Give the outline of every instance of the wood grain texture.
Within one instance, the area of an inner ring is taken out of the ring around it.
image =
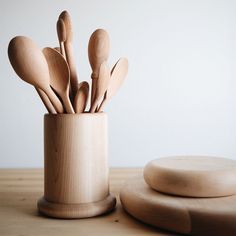
[[[104,214],[104,213],[108,213],[114,210],[116,203],[116,199],[113,195],[109,194],[107,197],[99,201],[86,203],[72,204],[65,203],[65,204],[60,203],[56,203],[48,201],[43,197],[38,201],[38,208],[41,213],[55,218],[70,219],[88,218],[93,217]]]
[[[44,197],[48,202],[57,203],[59,208],[61,202],[61,213],[63,213],[63,205],[66,204],[78,205],[76,210],[80,211],[86,208],[89,215],[85,215],[78,211],[77,217],[89,217],[94,215],[92,209],[88,210],[89,206],[95,209],[97,214],[102,214],[105,208],[100,208],[101,212],[97,211],[97,207],[92,204],[87,204],[105,200],[109,195],[108,155],[107,136],[107,117],[105,113],[94,114],[86,113],[81,114],[70,114],[53,115],[47,114],[44,118],[44,146],[45,180],[45,192]],[[74,211],[69,212],[70,206],[61,217],[75,217]],[[40,212],[47,208],[43,208],[39,206]],[[56,216],[53,211],[50,216]],[[50,211],[44,211],[46,214]],[[107,210],[111,210],[109,206]],[[110,204],[109,200],[107,203]],[[113,206],[114,208],[114,199]]]
[[[227,196],[236,194],[236,161],[229,159],[216,157],[202,156],[175,156],[173,157],[159,158],[148,163],[144,169],[144,178],[147,184],[151,186],[154,189],[164,193],[184,196],[197,197],[214,197]]]
[[[124,183],[124,181],[137,175],[141,175],[142,170],[140,169],[121,168],[123,169],[110,169],[110,192],[116,196],[118,201],[116,209],[109,214],[93,218],[73,220],[50,219],[43,216],[38,213],[36,204],[38,199],[43,195],[43,169],[0,169],[0,235],[9,236],[29,235],[40,236],[63,236],[68,235],[72,236],[95,235],[99,235],[108,236],[112,235],[119,236],[123,235],[134,236],[153,236],[176,235],[172,233],[165,232],[141,223],[135,220],[127,214],[125,213],[120,204],[118,196],[121,187]]]
[[[236,195],[227,197],[213,198],[192,198],[172,196],[163,194],[151,189],[145,182],[142,176],[131,179],[125,183],[121,191],[120,197],[123,206],[129,214],[142,221],[151,225],[165,229],[175,231],[182,234],[186,234],[204,236],[231,236],[236,235]]]

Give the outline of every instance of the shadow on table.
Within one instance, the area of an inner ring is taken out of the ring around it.
[[[74,222],[72,221],[88,222],[92,224],[94,222],[99,223],[105,221],[116,225],[114,229],[118,227],[133,229],[137,232],[145,234],[146,233],[156,234],[161,235],[180,235],[174,233],[162,230],[146,224],[136,219],[127,213],[122,207],[118,199],[116,208],[112,212],[104,214],[100,216],[90,218],[78,219],[57,219],[49,217],[38,212],[37,207],[37,201],[41,196],[35,193],[33,197],[31,192],[30,196],[26,193],[24,193],[24,196],[17,197],[20,202],[16,203],[18,207],[9,204],[8,207],[13,211],[19,215],[25,215],[21,217],[30,216],[36,219],[51,221],[67,221]]]

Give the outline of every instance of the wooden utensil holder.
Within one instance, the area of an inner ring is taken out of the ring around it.
[[[107,149],[108,144],[107,129],[107,115],[104,113],[84,113],[80,114],[46,114],[44,117],[44,196],[38,202],[38,210],[42,213],[49,216],[59,218],[82,218],[91,217],[111,211],[116,206],[116,200],[114,196],[110,195],[109,190],[109,178],[108,155]]]

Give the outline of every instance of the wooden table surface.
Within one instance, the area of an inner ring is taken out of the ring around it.
[[[119,199],[119,192],[122,185],[128,178],[142,174],[142,169],[133,169],[121,168],[119,169],[111,169],[110,174],[110,190],[117,198],[117,207],[112,213],[94,218],[70,220],[65,220],[48,218],[39,214],[36,207],[37,200],[43,195],[43,169],[0,169],[0,235],[3,236],[40,236],[52,236],[95,235],[146,235],[173,235],[175,234],[165,232],[144,224],[136,220],[127,214],[122,208]]]

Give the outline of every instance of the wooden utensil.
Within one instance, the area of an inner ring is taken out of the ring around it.
[[[128,60],[125,58],[120,58],[114,66],[111,72],[111,76],[108,88],[104,96],[104,98],[98,110],[98,112],[102,111],[106,103],[114,96],[121,86],[128,72]]]
[[[79,84],[78,90],[75,97],[74,102],[74,108],[76,113],[80,113],[84,112],[87,104],[89,92],[89,84],[86,82],[84,81]]]
[[[65,50],[64,45],[64,44],[66,40],[66,28],[64,22],[60,17],[57,22],[57,32],[60,48],[61,54],[66,58]]]
[[[48,97],[43,90],[39,89],[35,87],[36,90],[41,99],[49,113],[54,114],[56,114],[57,113],[51,102]]]
[[[50,77],[47,62],[40,48],[30,39],[26,37],[22,36],[17,36],[10,41],[8,48],[8,55],[12,66],[19,77],[26,82],[31,84],[45,92],[52,103],[54,107],[58,113],[63,113],[63,106],[58,98],[52,90],[50,86]]]
[[[43,53],[47,61],[50,75],[50,84],[54,90],[55,90],[62,100],[65,107],[67,113],[73,114],[74,110],[70,101],[69,97],[69,93],[70,75],[69,68],[64,58],[59,52],[54,49],[47,47],[43,49]]]
[[[186,197],[214,197],[227,196],[236,194],[236,161],[224,158],[203,156],[176,156],[172,157],[160,158],[152,161],[147,164],[144,169],[144,178],[147,184],[152,188],[158,191],[169,194],[185,196]]]
[[[99,71],[100,67],[103,62],[108,60],[109,53],[110,47],[110,42],[108,33],[105,30],[101,29],[96,29],[98,30],[94,31],[90,38],[88,46],[88,54],[89,60],[92,70],[91,79],[92,77],[92,83],[91,102],[91,107],[96,96],[95,95],[96,85],[99,73]]]
[[[94,100],[90,110],[91,113],[94,113],[100,100],[101,100],[105,93],[108,87],[110,79],[110,70],[108,65],[106,61],[102,63],[100,67],[99,74],[96,84],[96,87]]]
[[[236,235],[236,195],[226,197],[208,198],[193,198],[173,196],[160,193],[151,189],[145,182],[142,177],[137,177],[127,181],[122,189],[121,188],[120,198],[122,205],[127,212],[139,220],[154,226],[183,234],[205,236],[211,236],[219,235],[223,236],[228,235]]]
[[[64,11],[60,14],[59,19],[62,19],[65,25],[66,36],[66,40],[64,43],[66,58],[67,61],[69,66],[70,72],[70,77],[71,95],[72,101],[73,101],[78,89],[78,83],[79,85],[78,78],[76,70],[76,67],[74,59],[72,41],[73,41],[73,37],[72,24],[70,16],[68,12],[66,11]]]
[[[61,52],[61,51],[60,47],[54,47],[54,49],[58,51],[60,54]]]

